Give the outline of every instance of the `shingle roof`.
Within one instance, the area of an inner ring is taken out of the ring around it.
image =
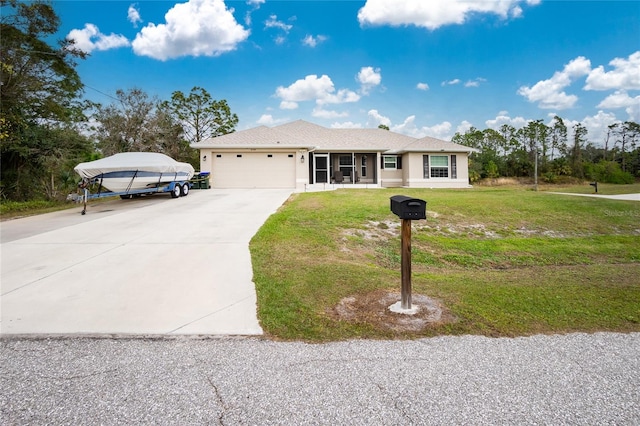
[[[477,149],[454,143],[430,137],[424,137],[413,142],[405,146],[400,152],[431,152],[435,151],[458,152],[465,152],[469,153],[474,152],[479,152]]]
[[[330,129],[302,120],[299,120],[270,128],[265,126],[261,126],[207,139],[190,145],[194,148],[271,148],[285,146],[289,147],[327,150],[336,151],[372,151],[396,153],[444,151],[455,152],[470,152],[474,149],[465,146],[429,137],[419,139],[382,129]]]

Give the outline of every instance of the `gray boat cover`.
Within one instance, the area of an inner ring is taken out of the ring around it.
[[[168,174],[172,173],[189,174],[186,179],[190,179],[194,173],[194,169],[190,164],[176,161],[167,155],[159,153],[143,152],[128,152],[117,154],[97,160],[78,164],[74,169],[81,177],[89,179],[111,172],[124,171],[140,171],[164,173]]]

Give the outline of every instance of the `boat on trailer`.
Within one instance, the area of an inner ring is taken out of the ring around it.
[[[118,195],[124,199],[142,195],[163,192],[169,192],[173,198],[187,195],[191,186],[190,180],[196,171],[189,163],[179,162],[164,154],[148,152],[127,152],[117,154],[97,160],[78,164],[74,169],[83,179],[80,186],[84,189],[85,206],[87,199]],[[97,194],[88,194],[87,188],[92,182],[100,185]],[[102,188],[106,188],[109,192],[101,192]]]

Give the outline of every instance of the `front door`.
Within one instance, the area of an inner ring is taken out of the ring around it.
[[[329,171],[328,167],[329,163],[329,154],[314,154],[314,165],[315,183],[329,183]]]

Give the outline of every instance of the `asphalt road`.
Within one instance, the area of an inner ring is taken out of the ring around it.
[[[322,344],[276,342],[256,337],[234,337],[202,339],[182,337],[151,339],[44,339],[0,338],[0,423],[4,425],[62,424],[85,425],[145,424],[164,425],[585,425],[640,425],[640,334],[595,333],[496,339],[476,336],[444,337],[406,341],[352,341]]]

